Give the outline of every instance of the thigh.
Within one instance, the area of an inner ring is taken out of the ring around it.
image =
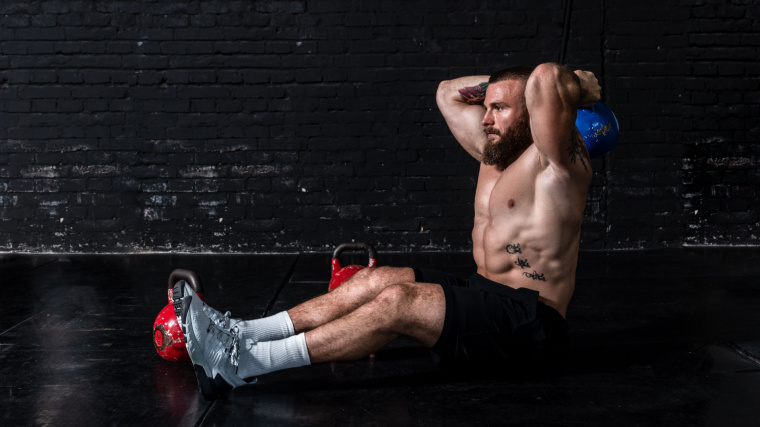
[[[427,347],[431,347],[439,340],[445,319],[445,297],[441,285],[430,283],[410,282],[386,288],[377,298],[384,306],[380,311],[392,318],[396,319],[393,329],[400,334],[411,337]]]

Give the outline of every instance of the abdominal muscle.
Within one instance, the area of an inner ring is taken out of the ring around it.
[[[564,317],[574,290],[577,259],[577,251],[570,250],[562,257],[552,249],[545,247],[540,243],[541,239],[533,240],[523,233],[513,239],[504,239],[505,235],[492,227],[484,227],[480,242],[475,243],[479,248],[480,260],[476,259],[478,273],[490,280],[515,288],[528,288],[539,292],[539,301],[555,309]]]
[[[555,309],[564,317],[574,290],[582,209],[579,218],[552,218],[542,214],[546,209],[536,206],[542,203],[541,196],[536,194],[535,175],[531,181],[520,185],[519,178],[527,175],[512,170],[514,177],[505,176],[512,167],[501,173],[488,166],[481,166],[475,205],[475,218],[472,236],[473,242],[473,254],[479,274],[493,281],[515,288],[526,288],[538,291],[540,301]],[[512,188],[529,188],[527,193],[513,192]]]

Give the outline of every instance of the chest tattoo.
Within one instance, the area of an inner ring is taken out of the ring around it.
[[[510,254],[522,253],[519,242],[518,244],[513,245],[511,244],[506,247],[507,252]]]

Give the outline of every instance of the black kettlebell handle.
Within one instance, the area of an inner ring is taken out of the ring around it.
[[[196,294],[203,294],[203,287],[202,283],[200,279],[196,273],[190,270],[180,269],[176,269],[169,275],[168,285],[168,289],[172,290],[174,286],[177,282],[181,280],[185,280],[193,289]]]
[[[333,252],[332,259],[339,259],[341,253],[345,251],[364,251],[368,253],[370,259],[377,259],[375,248],[370,245],[366,243],[343,243],[338,246]]]

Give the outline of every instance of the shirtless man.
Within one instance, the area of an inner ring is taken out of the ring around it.
[[[241,321],[205,305],[182,280],[174,288],[175,308],[203,396],[210,400],[271,371],[322,362],[357,359],[375,352],[399,336],[409,336],[439,354],[444,361],[471,363],[509,363],[526,358],[541,358],[561,353],[566,343],[567,326],[564,318],[574,287],[583,210],[592,173],[588,153],[574,124],[577,108],[599,101],[600,88],[593,73],[571,70],[555,64],[542,64],[534,69],[513,68],[488,76],[465,77],[439,84],[437,103],[456,140],[481,164],[475,198],[475,217],[472,238],[477,271],[468,281],[428,269],[383,267],[361,270],[337,289],[267,318]]]

